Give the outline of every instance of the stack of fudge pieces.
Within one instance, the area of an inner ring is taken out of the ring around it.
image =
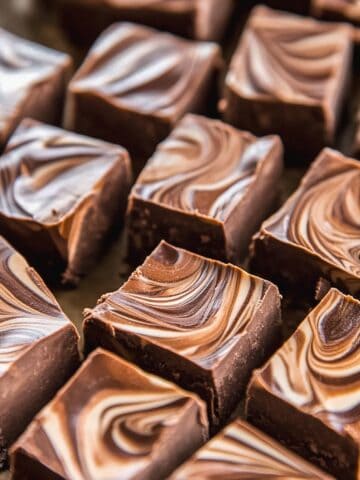
[[[221,48],[238,14],[231,0],[125,0],[113,1],[57,0],[60,22],[75,43],[93,44],[74,76],[71,57],[0,30],[0,468],[10,467],[12,480],[120,480],[253,479],[276,478],[360,480],[360,160],[360,122],[357,118],[351,153],[336,150],[354,76],[359,3],[355,0],[269,1],[249,9],[247,22],[227,64]],[[133,272],[118,290],[103,295],[95,307],[85,309],[83,325],[84,349],[79,348],[79,335],[38,273],[52,289],[62,285],[76,287],[123,229],[126,235],[128,260]],[[308,170],[291,196],[281,205],[280,186],[285,168],[300,164]],[[306,312],[298,327],[284,340],[283,304],[301,306]]]

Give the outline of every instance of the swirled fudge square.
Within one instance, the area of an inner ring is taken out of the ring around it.
[[[263,367],[254,373],[248,389],[247,416],[251,421],[301,455],[328,471],[340,480],[357,480],[360,476],[359,464],[360,454],[359,430],[360,426],[360,382],[359,378],[360,352],[360,302],[332,288],[310,313],[292,336]]]
[[[121,224],[126,205],[131,179],[131,167],[128,153],[123,148],[27,119],[23,121],[11,138],[0,162],[0,230],[50,281],[57,281],[62,273],[62,282],[76,285],[79,280],[97,260],[112,231]]]
[[[145,25],[196,40],[219,40],[223,34],[233,7],[232,0],[222,0],[219,8],[219,0],[115,0],[97,0],[89,2],[88,0],[58,0],[60,8],[60,18],[65,29],[74,40],[83,44],[89,44],[106,28],[114,22],[127,21]]]
[[[153,152],[157,144],[167,136],[176,122],[187,112],[207,110],[220,63],[220,48],[214,43],[189,41],[145,27],[129,23],[120,23],[112,26],[101,35],[94,45],[70,84],[68,94],[66,110],[66,124],[69,129],[120,144],[129,149],[135,160],[149,157]]]
[[[179,123],[168,138],[160,145],[139,176],[129,198],[127,217],[127,224],[129,236],[129,257],[133,262],[142,261],[146,254],[151,252],[162,239],[179,246],[213,258],[238,264],[247,252],[251,237],[273,208],[278,194],[279,181],[282,173],[282,158],[283,150],[281,140],[276,135],[258,138],[247,132],[240,131],[223,122],[188,113]]]
[[[110,479],[133,480],[162,480],[208,439],[208,424],[205,404],[195,395],[185,391],[166,381],[148,374],[114,355],[99,349],[88,358],[74,376],[57,395],[37,416],[11,450],[11,467],[13,480],[106,480]]]
[[[264,134],[275,133],[280,135],[289,154],[289,161],[293,160],[307,162],[325,146],[332,146],[350,78],[352,58],[352,28],[347,25],[319,21],[259,6],[253,10],[232,61],[225,82],[224,98],[222,104],[225,120],[237,127],[247,129],[256,134]]]
[[[16,36],[0,28],[0,151],[2,150],[11,134],[22,119],[29,116],[41,121],[52,123],[60,122],[66,85],[69,78],[72,65],[72,59],[67,55]]]
[[[311,166],[298,188],[278,212],[264,222],[254,241],[252,248],[253,256],[253,270],[275,281],[286,292],[305,299],[313,298],[318,279],[323,278],[335,286],[356,296],[360,295],[360,163],[331,149],[324,149]]]
[[[228,418],[241,398],[252,370],[266,359],[278,345],[281,321],[280,314],[280,298],[277,287],[234,266],[205,258],[162,242],[121,288],[115,292],[104,296],[93,310],[85,310],[84,331],[86,350],[90,351],[99,345],[111,350],[151,372],[175,382],[187,390],[194,391],[207,402],[210,421],[214,430]]]
[[[360,4],[359,0],[312,0],[312,13],[313,15],[323,19],[332,21],[349,22],[353,24],[356,28],[354,30],[354,37],[356,42],[360,42]]]
[[[193,457],[171,475],[168,480],[197,480],[201,479],[212,480],[224,479],[245,480],[283,479],[314,480],[329,480],[334,479],[291,452],[275,441],[246,422],[241,420],[236,420],[228,426],[208,443],[193,455]]]
[[[7,460],[7,450],[30,422],[35,414],[47,403],[71,375],[79,365],[78,336],[76,329],[60,308],[57,302],[40,277],[13,248],[0,236],[0,470]]]

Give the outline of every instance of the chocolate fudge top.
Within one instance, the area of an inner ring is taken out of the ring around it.
[[[260,236],[271,236],[278,240],[300,248],[330,265],[354,277],[354,291],[359,283],[360,277],[360,198],[359,194],[360,180],[360,163],[333,150],[326,148],[320,154],[304,177],[299,187],[278,212],[263,223],[260,232]]]
[[[0,348],[0,375],[5,374],[11,367],[13,363],[30,349],[33,344],[63,328],[71,323],[61,310],[53,295],[47,288],[35,270],[28,265],[23,257],[14,250],[4,239],[0,236],[0,297],[1,301],[0,322],[0,333],[1,337]]]
[[[109,324],[110,328],[144,337],[149,341],[186,358],[205,369],[212,369],[228,355],[241,337],[245,335],[255,315],[261,307],[264,296],[273,285],[234,266],[205,258],[182,249],[174,247],[163,241],[119,290],[103,297],[101,302],[86,314]]]
[[[310,313],[292,336],[268,362],[263,368],[255,372],[252,381],[252,386],[260,386],[305,413],[316,417],[325,424],[342,435],[357,436],[360,423],[359,407],[360,403],[360,384],[359,380],[360,352],[359,344],[360,332],[360,302],[349,296],[344,295],[335,289],[331,289],[322,300]]]
[[[279,137],[273,136],[257,138],[247,132],[240,131],[222,122],[195,115],[189,114],[182,119],[169,137],[161,144],[140,175],[132,191],[132,196],[151,202],[157,203],[172,209],[212,218],[220,222],[225,222],[244,197],[260,172],[265,168],[266,160],[273,151],[281,152],[282,146]]]
[[[197,86],[201,85],[209,67],[220,59],[220,48],[214,43],[187,41],[170,34],[158,32],[150,28],[128,23],[119,23],[112,26],[102,34],[93,46],[83,64],[70,84],[70,93],[92,93],[104,98],[115,106],[144,114],[165,118],[178,118],[189,103]]]
[[[171,476],[169,480],[189,480],[193,479],[214,480],[221,478],[252,480],[265,478],[280,479],[329,479],[333,478],[322,472],[301,458],[289,451],[269,437],[242,420],[237,420],[232,423],[221,433],[202,448],[186,463]]]
[[[29,108],[31,101],[31,92],[34,87],[40,85],[53,77],[56,72],[70,67],[71,63],[71,58],[67,55],[34,43],[16,36],[0,28],[0,143],[4,142],[14,127],[14,123],[21,109]]]
[[[154,460],[156,449],[166,450],[168,431],[179,425],[186,411],[193,409],[196,414],[195,419],[203,430],[205,442],[207,435],[207,422],[205,405],[195,395],[184,391],[172,384],[142,371],[131,364],[103,350],[96,350],[88,359],[48,406],[43,409],[11,450],[21,448],[31,457],[42,463],[52,471],[65,478],[80,479],[120,479],[140,478],[141,473]]]
[[[337,86],[342,80],[342,69],[338,67],[350,58],[352,39],[352,28],[346,25],[323,22],[259,6],[253,10],[237,50],[234,55],[226,80],[227,86],[243,97],[251,99],[259,98],[303,105],[317,105],[322,104],[331,111],[336,104],[338,95]]]

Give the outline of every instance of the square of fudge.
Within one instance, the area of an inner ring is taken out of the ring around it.
[[[266,359],[278,345],[281,324],[280,299],[277,287],[234,266],[208,259],[170,245],[163,241],[120,289],[101,298],[95,309],[86,309],[84,324],[85,347],[87,352],[99,346],[106,348],[135,363],[146,370],[179,384],[183,388],[195,392],[207,402],[210,422],[214,431],[230,416],[241,398],[252,371]]]
[[[360,418],[360,383],[359,379],[360,351],[360,302],[332,288],[311,312],[290,338],[262,368],[254,372],[248,389],[247,408],[247,418],[260,428],[281,441],[304,457],[331,473],[339,480],[355,480],[359,478],[360,442],[359,438]]]
[[[198,40],[218,40],[222,37],[232,11],[233,5],[232,0],[222,0],[219,8],[219,0],[164,0],[160,1],[138,0],[120,0],[112,1],[94,0],[90,2],[86,0],[58,0],[61,23],[72,39],[81,44],[90,44],[106,28],[114,22],[124,21],[142,24],[188,38]]]
[[[99,349],[89,356],[78,371],[57,395],[37,416],[11,449],[11,468],[13,480],[31,480],[35,479],[58,480],[76,479],[81,480],[102,480],[106,479],[147,480],[163,479],[208,439],[208,423],[205,404],[194,394],[187,392],[164,380],[149,374],[110,353]]]
[[[243,420],[237,419],[230,424],[220,433],[199,450],[184,464],[170,476],[168,480],[197,480],[201,479],[216,480],[221,478],[239,480],[288,479],[329,480],[334,479],[320,470],[285,448],[280,444]]]
[[[213,97],[220,63],[220,49],[215,43],[190,41],[146,27],[129,23],[119,23],[112,26],[102,34],[91,49],[86,59],[70,83],[67,98],[65,121],[67,128],[122,145],[127,148],[135,159],[148,158],[153,152],[158,143],[168,135],[176,122],[187,112],[207,111]]]
[[[14,35],[0,28],[0,151],[2,150],[11,134],[22,119],[29,116],[41,121],[52,123],[59,123],[61,119],[65,90],[72,66],[72,61],[69,55],[56,51]]]
[[[225,120],[237,127],[247,129],[256,134],[265,134],[274,133],[280,135],[289,154],[289,161],[307,161],[324,147],[333,144],[351,74],[352,44],[352,29],[349,25],[323,22],[259,6],[252,11],[237,49],[234,54],[225,80],[224,97],[221,106]]]
[[[78,335],[74,326],[62,311],[59,305],[38,274],[13,247],[0,236],[0,439],[0,469],[4,468],[7,458],[7,451],[9,447],[23,431],[35,415],[53,396],[56,392],[68,379],[79,365]]]
[[[360,42],[360,4],[359,0],[312,0],[312,13],[313,15],[323,19],[332,21],[349,22],[355,26],[353,34],[355,42]]]
[[[296,298],[312,299],[319,278],[323,278],[333,285],[355,296],[360,295],[360,198],[359,194],[360,178],[360,163],[331,149],[324,149],[312,164],[298,188],[285,203],[280,210],[264,222],[252,245],[252,270],[276,282],[283,291]]]
[[[238,263],[247,254],[252,235],[257,231],[262,222],[272,211],[278,196],[283,164],[282,160],[283,150],[280,138],[276,136],[258,138],[247,132],[238,130],[220,121],[189,114],[183,118],[165,141],[161,143],[139,176],[129,196],[127,219],[129,258],[132,262],[140,261],[155,248],[162,239],[176,245],[216,259]]]
[[[57,282],[61,275],[64,283],[75,284],[95,263],[114,230],[120,227],[124,216],[131,179],[131,167],[128,152],[121,147],[70,132],[29,119],[25,119],[10,139],[0,163],[0,231],[51,281]]]

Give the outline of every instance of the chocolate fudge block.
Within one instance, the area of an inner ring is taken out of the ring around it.
[[[254,271],[277,282],[284,291],[295,297],[313,298],[316,285],[321,276],[333,285],[356,296],[360,295],[360,199],[359,195],[360,175],[360,163],[331,149],[325,149],[313,163],[296,191],[277,213],[264,222],[252,245],[252,267]]]
[[[26,119],[21,124],[10,140],[6,150],[0,161],[0,231],[51,280],[56,280],[63,272],[63,283],[76,284],[81,276],[85,274],[96,260],[114,227],[121,224],[131,180],[131,168],[128,154],[123,148],[62,130],[57,128]]]
[[[70,129],[125,146],[135,158],[148,158],[153,152],[157,144],[167,136],[176,122],[188,111],[196,112],[207,109],[220,63],[220,48],[212,43],[187,41],[172,35],[158,32],[149,28],[128,23],[114,25],[100,36],[70,84],[66,110],[66,126]]]
[[[193,394],[184,391],[160,378],[150,375],[109,353],[99,349],[89,357],[75,375],[56,396],[53,401],[40,412],[11,450],[11,468],[14,480],[103,480],[107,479],[136,480],[159,480],[164,478],[198,448],[208,438],[208,424],[205,404]]]
[[[2,150],[8,139],[22,118],[29,116],[44,122],[57,123],[61,121],[63,99],[67,82],[69,78],[72,65],[71,58],[67,55],[34,43],[16,36],[0,28],[0,151]]]
[[[119,290],[103,297],[94,309],[85,311],[84,331],[86,350],[90,351],[99,345],[115,352],[145,369],[173,381],[188,390],[195,392],[207,402],[209,415],[214,430],[228,418],[241,398],[252,371],[270,355],[278,345],[280,324],[280,298],[277,287],[234,266],[213,261],[162,242]]]
[[[246,422],[241,420],[237,420],[232,423],[222,432],[197,452],[193,457],[170,476],[169,480],[195,480],[204,479],[208,480],[231,479],[238,480],[295,479],[329,480],[333,478],[324,473],[286,449],[271,438],[256,429]]]
[[[312,0],[312,14],[323,19],[333,21],[350,22],[356,27],[354,30],[354,37],[356,42],[360,42],[360,4],[359,0]]]
[[[192,39],[199,40],[219,40],[223,34],[233,7],[233,0],[221,0],[221,6],[218,0],[117,0],[94,0],[90,2],[86,0],[58,0],[60,13],[61,23],[72,39],[81,44],[90,44],[106,28],[114,22],[127,21],[150,26]]]
[[[349,296],[345,295],[332,288],[317,306],[310,313],[293,335],[263,367],[255,372],[248,389],[247,416],[251,421],[301,455],[328,471],[340,480],[355,480],[360,478],[360,441],[359,437],[360,417],[360,385],[359,376],[360,354],[360,302]]]
[[[282,170],[282,143],[278,136],[257,138],[247,132],[237,130],[222,122],[188,114],[183,119],[168,138],[160,145],[140,175],[130,195],[128,205],[129,259],[142,261],[158,244],[163,239],[179,246],[213,258],[238,263],[247,252],[251,237],[274,206]]]
[[[60,307],[35,270],[28,265],[22,257],[0,236],[0,398],[0,469],[4,466],[7,456],[7,449],[23,431],[37,412],[46,404],[76,369],[79,363],[78,336],[75,328],[62,311]]]
[[[247,129],[256,134],[264,134],[275,133],[281,136],[289,155],[289,160],[307,162],[325,146],[333,144],[337,127],[350,78],[352,54],[352,27],[342,24],[333,24],[274,10],[261,6],[253,10],[232,61],[226,78],[224,97],[221,106],[226,121],[238,127]]]

